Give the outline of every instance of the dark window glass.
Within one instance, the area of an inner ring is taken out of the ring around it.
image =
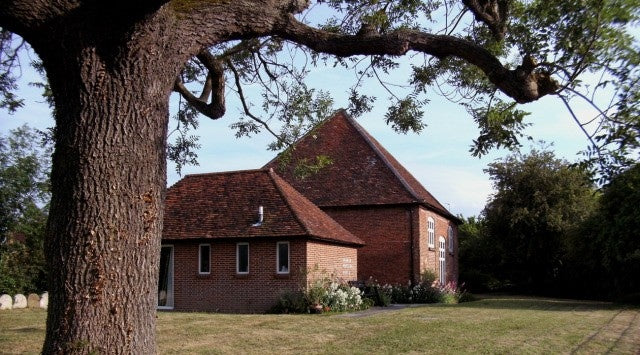
[[[278,243],[277,245],[278,257],[278,267],[277,272],[280,273],[289,273],[289,243]]]
[[[237,272],[240,273],[248,273],[249,271],[249,245],[247,244],[238,244],[237,247]]]
[[[200,259],[199,268],[199,272],[203,274],[207,274],[210,273],[210,245],[206,244],[208,245],[200,245],[200,249],[199,253]]]

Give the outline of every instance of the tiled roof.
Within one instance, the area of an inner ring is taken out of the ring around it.
[[[233,172],[187,175],[167,190],[165,209],[163,239],[168,240],[212,238],[290,237],[306,237],[329,242],[359,246],[364,244],[360,239],[354,236],[314,205],[271,170],[250,170]],[[257,226],[259,206],[263,206],[263,222]]]
[[[293,150],[288,152],[289,156],[280,155],[270,162],[264,167],[274,169],[296,189],[319,207],[335,207],[365,205],[380,205],[418,203],[447,217],[457,219],[441,205],[398,161],[352,118],[344,110],[340,110],[294,144]],[[301,160],[313,161],[317,155],[326,155],[332,160],[331,164],[304,178],[297,177],[294,170]]]

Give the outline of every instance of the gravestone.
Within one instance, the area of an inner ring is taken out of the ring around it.
[[[40,301],[39,304],[40,308],[47,309],[48,305],[48,292],[44,292],[40,297]]]
[[[27,298],[27,304],[28,308],[39,308],[39,303],[40,299],[38,295],[34,293],[30,293]]]
[[[27,306],[27,301],[26,297],[22,294],[16,294],[14,297],[14,301],[13,308],[15,309],[26,308]]]
[[[8,310],[12,309],[13,303],[11,296],[10,296],[6,294],[2,294],[1,296],[0,294],[0,310]]]

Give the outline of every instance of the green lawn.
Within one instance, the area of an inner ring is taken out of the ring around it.
[[[161,312],[158,318],[158,341],[160,353],[363,353],[579,353],[588,354],[599,353],[636,354],[640,352],[640,309],[613,305],[605,303],[520,297],[497,297],[456,305],[428,305],[390,310],[378,313],[325,315],[241,315]],[[36,310],[0,311],[0,353],[37,353],[44,336],[45,312]]]

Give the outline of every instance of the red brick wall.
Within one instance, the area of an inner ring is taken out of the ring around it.
[[[406,283],[412,276],[411,250],[412,216],[411,207],[403,206],[395,207],[380,207],[345,209],[323,208],[326,213],[348,230],[366,243],[364,247],[358,249],[358,279],[364,281],[371,277],[381,283]]]
[[[344,280],[354,280],[357,273],[357,248],[298,240],[290,240],[290,275],[281,275],[276,273],[276,243],[283,240],[249,240],[249,275],[240,275],[236,274],[236,242],[211,242],[211,272],[207,275],[199,275],[198,270],[198,250],[200,242],[165,244],[174,246],[174,310],[246,313],[260,313],[269,310],[285,291],[295,291],[305,284],[304,276],[309,268],[316,264],[321,268],[339,275],[345,275]]]
[[[307,245],[307,263],[310,279],[315,277],[332,276],[346,282],[357,280],[358,266],[358,253],[356,248],[344,246],[334,245],[316,242],[309,242]]]
[[[419,245],[419,250],[420,270],[430,270],[439,276],[439,270],[438,243],[440,236],[444,237],[446,241],[445,265],[447,269],[446,274],[447,282],[457,282],[458,276],[458,253],[457,226],[453,222],[442,216],[420,206],[418,215]],[[428,248],[428,239],[427,222],[429,216],[435,220],[435,243],[434,248]],[[454,245],[453,254],[448,251],[448,228],[450,225],[453,229],[454,233]]]
[[[200,243],[174,243],[174,310],[186,311],[243,312],[247,313],[264,312],[274,305],[282,293],[299,289],[302,282],[302,270],[305,266],[306,242],[301,240],[290,241],[290,275],[280,275],[276,273],[276,243],[281,240],[257,241],[249,241],[249,275],[240,275],[236,274],[236,242],[211,242],[211,273],[207,275],[198,275],[198,247]]]

